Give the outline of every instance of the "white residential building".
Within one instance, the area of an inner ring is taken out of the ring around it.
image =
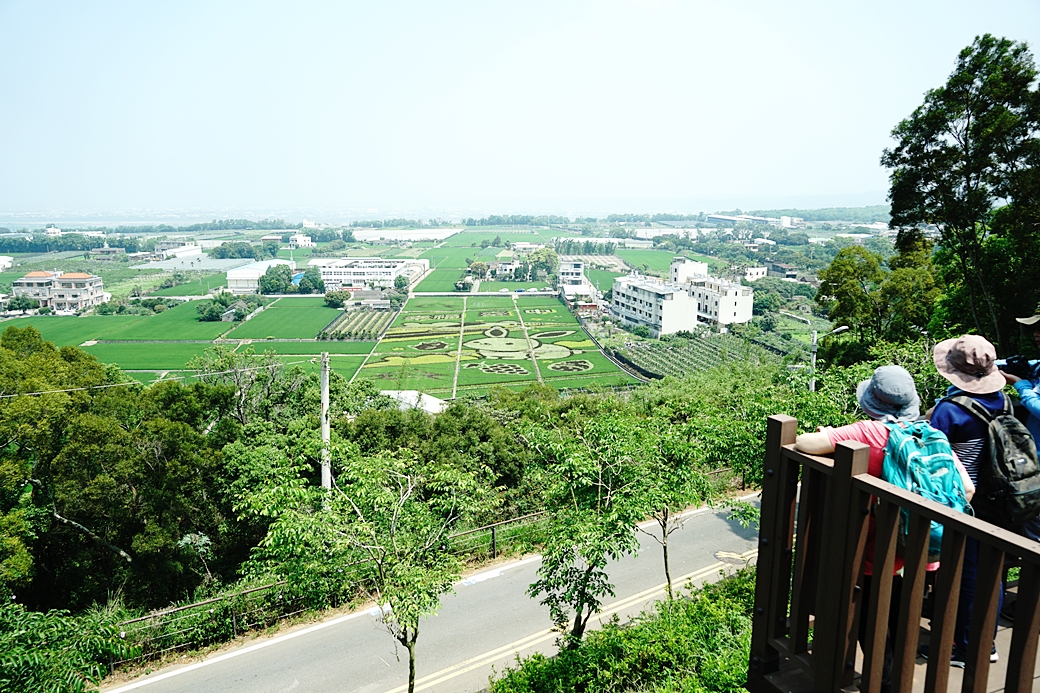
[[[295,262],[287,260],[274,259],[265,261],[252,263],[227,271],[227,290],[233,294],[240,295],[255,293],[259,293],[259,280],[272,266],[285,265],[291,270],[295,270]]]
[[[670,279],[673,284],[684,284],[694,277],[704,277],[708,276],[708,263],[704,262],[694,261],[684,257],[675,257],[672,261],[670,267]]]
[[[579,286],[587,283],[584,273],[584,262],[579,260],[561,260],[559,266],[559,284],[566,286]]]
[[[745,269],[744,278],[749,281],[753,281],[767,276],[768,271],[766,267],[749,267]]]
[[[294,234],[290,236],[289,243],[289,248],[292,249],[316,247],[316,244],[309,235],[298,234]]]
[[[611,310],[615,317],[630,325],[643,325],[649,328],[652,336],[656,337],[684,330],[691,331],[698,325],[696,305],[686,290],[679,286],[636,275],[616,278],[613,286]]]
[[[406,276],[410,283],[429,270],[429,259],[388,259],[376,257],[348,258],[317,258],[310,260],[309,265],[319,269],[327,292],[344,289],[366,288],[373,286],[380,288],[393,288],[397,276]]]
[[[12,283],[13,297],[24,297],[38,301],[41,307],[49,307],[57,311],[77,311],[107,302],[111,296],[103,291],[103,281],[100,277],[82,272],[71,272],[65,273],[57,272],[33,271]]]
[[[688,285],[688,291],[691,298],[696,303],[697,317],[702,323],[715,324],[722,330],[728,324],[749,322],[752,318],[753,298],[753,290],[749,287],[722,279],[707,277],[700,277],[692,280]]]

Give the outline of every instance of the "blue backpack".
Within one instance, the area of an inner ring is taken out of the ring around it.
[[[955,462],[947,436],[924,421],[888,424],[889,434],[883,465],[882,480],[960,512],[970,512],[963,483]],[[942,525],[932,521],[928,547],[928,561],[933,562],[939,560],[943,530]],[[900,510],[900,545],[904,544],[908,531],[909,513],[905,510]]]

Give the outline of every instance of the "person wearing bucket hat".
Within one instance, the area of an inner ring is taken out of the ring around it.
[[[941,342],[933,348],[933,361],[938,371],[951,385],[945,397],[936,404],[930,419],[931,425],[946,434],[954,451],[966,469],[973,484],[977,487],[980,467],[988,439],[987,424],[950,398],[959,395],[966,395],[995,415],[1002,413],[1005,407],[1005,396],[1001,391],[1006,383],[1004,376],[996,365],[996,350],[988,340],[978,335],[966,335]],[[963,668],[965,663],[978,566],[979,542],[969,537],[966,542],[951,664]],[[991,649],[991,661],[997,661],[995,643]],[[1001,602],[1004,593],[1000,590]]]
[[[871,419],[836,428],[822,427],[816,432],[802,434],[796,437],[795,449],[812,454],[831,454],[839,441],[857,441],[869,445],[868,474],[882,478],[884,458],[890,431],[886,423],[907,422],[920,419],[920,401],[912,375],[902,366],[890,365],[877,368],[870,378],[859,383],[857,387],[857,403]],[[868,607],[866,595],[871,593],[872,572],[875,537],[875,520],[871,515],[868,525],[861,607],[863,615]],[[889,624],[889,636],[886,640],[882,680],[882,691],[890,689],[893,651],[893,637],[898,625],[898,609],[891,609]],[[899,573],[903,566],[903,557],[897,556],[895,560],[892,593],[893,603],[899,603],[902,579]],[[957,463],[969,500],[974,490],[965,470]],[[863,643],[866,636],[866,616],[860,618],[859,641]]]

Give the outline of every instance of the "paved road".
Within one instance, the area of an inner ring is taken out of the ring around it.
[[[324,693],[329,692],[400,693],[407,688],[407,654],[382,628],[375,609],[333,619],[277,637],[249,644],[196,663],[164,669],[107,693],[141,689],[143,693]],[[474,574],[456,585],[456,594],[444,597],[439,614],[423,622],[417,644],[417,692],[479,691],[485,687],[494,668],[500,671],[514,661],[515,654],[554,653],[557,634],[550,631],[549,610],[524,594],[527,587],[534,579],[540,558],[532,557]],[[725,519],[725,514],[705,509],[693,512],[670,540],[671,569],[675,584],[710,579],[756,555],[756,533]],[[663,595],[664,580],[660,547],[645,536],[640,554],[612,564],[609,569],[618,597],[607,599],[601,617],[635,615]]]

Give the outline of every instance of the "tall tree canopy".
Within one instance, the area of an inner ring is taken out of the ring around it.
[[[1026,44],[985,34],[961,52],[946,85],[926,92],[924,103],[892,130],[896,145],[884,151],[881,162],[890,169],[892,227],[908,228],[924,224],[933,224],[941,231],[940,259],[948,285],[946,316],[970,315],[968,325],[954,324],[950,328],[970,328],[990,337],[1004,350],[1013,348],[1017,335],[1013,320],[1024,300],[1031,305],[1040,293],[1040,271],[1035,260],[1040,240],[1040,93],[1037,88],[1037,69]],[[995,214],[997,204],[1005,206]]]

